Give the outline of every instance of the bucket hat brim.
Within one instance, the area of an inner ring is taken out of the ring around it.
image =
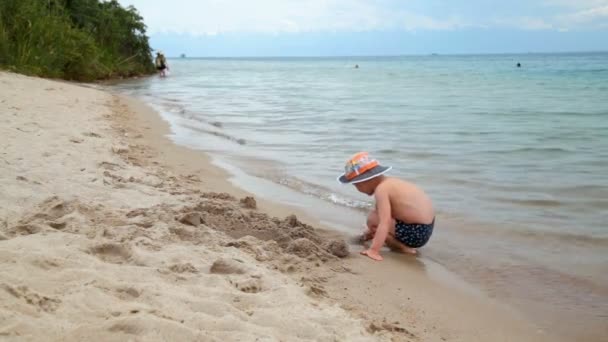
[[[363,182],[374,178],[382,175],[387,172],[393,168],[390,166],[385,166],[379,165],[351,179],[347,179],[345,174],[343,174],[337,178],[338,182],[345,184],[354,184]]]

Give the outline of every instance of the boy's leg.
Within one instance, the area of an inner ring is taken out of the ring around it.
[[[400,252],[413,255],[417,254],[417,249],[406,245],[397,238],[397,229],[403,229],[403,226],[397,227],[396,222],[391,228],[387,237],[386,241],[386,245],[394,251]],[[402,236],[403,235],[404,231],[401,231]],[[402,224],[404,223],[399,223]]]
[[[404,253],[411,254],[416,254],[417,250],[413,248],[407,246],[398,241],[395,237],[395,222],[396,221],[392,220],[391,226],[385,243],[391,250]],[[369,214],[367,218],[367,231],[363,234],[361,238],[362,242],[368,241],[373,239],[379,223],[379,218],[377,214],[376,210],[372,210]]]
[[[361,238],[362,241],[367,241],[373,239],[374,236],[378,226],[379,220],[376,210],[372,210],[368,215],[366,223],[367,227],[367,229],[363,234]]]

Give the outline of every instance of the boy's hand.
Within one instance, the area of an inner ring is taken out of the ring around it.
[[[383,258],[380,254],[380,253],[371,249],[367,249],[369,250],[362,251],[361,254],[366,256],[376,261],[382,261],[383,259]]]

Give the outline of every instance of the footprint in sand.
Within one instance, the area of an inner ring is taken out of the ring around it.
[[[198,273],[198,270],[190,263],[177,263],[179,264],[174,264],[168,267],[171,272],[182,274],[183,273]]]
[[[38,308],[43,311],[47,312],[51,312],[55,311],[61,302],[59,299],[53,298],[39,294],[31,290],[26,286],[12,286],[8,284],[2,284],[1,287],[10,294],[17,298],[22,299],[28,304],[32,305]]]
[[[140,216],[147,216],[148,214],[147,209],[143,208],[138,208],[140,209],[135,209],[128,212],[126,215],[127,218],[132,218]]]
[[[68,202],[64,201],[56,196],[52,196],[41,203],[28,214],[19,221],[17,225],[7,230],[10,235],[30,235],[46,231],[50,231],[48,227],[58,230],[64,230],[68,224],[64,218],[83,207],[74,201]]]
[[[235,259],[229,259],[223,258],[215,261],[210,268],[210,273],[214,274],[229,275],[242,275],[247,273],[248,271],[243,262]],[[263,291],[263,285],[259,275],[251,275],[253,276],[240,280],[229,279],[229,282],[242,292],[249,293],[257,293]]]
[[[127,287],[119,287],[114,290],[114,292],[115,296],[122,300],[133,300],[140,297],[142,291],[137,289],[133,287],[125,286]]]
[[[58,219],[69,214],[75,210],[67,203],[56,196],[52,196],[41,203],[36,210],[36,214],[32,215],[27,221],[31,222],[37,219],[53,221]]]
[[[111,151],[116,154],[125,154],[130,152],[130,151],[129,147],[120,145],[116,145],[111,147]]]
[[[243,292],[248,293],[258,293],[263,291],[263,285],[261,279],[252,277],[252,278],[247,279],[240,281],[232,282],[236,288]]]
[[[26,224],[22,224],[9,228],[7,232],[10,236],[19,236],[36,234],[41,232],[45,230],[46,229],[42,226],[34,223],[30,224]]]
[[[368,332],[373,334],[380,331],[385,331],[402,334],[412,339],[416,339],[417,336],[408,330],[404,328],[400,327],[398,322],[392,323],[384,322],[380,323],[376,323],[372,322],[367,328]]]
[[[101,138],[101,135],[98,134],[94,132],[87,132],[83,133],[84,136],[89,137]]]
[[[53,228],[57,230],[61,230],[65,228],[67,224],[66,222],[48,222],[48,225]]]
[[[223,275],[232,274],[245,274],[247,271],[243,263],[238,261],[234,259],[226,259],[222,258],[215,261],[210,268],[210,273],[215,274],[225,274]]]
[[[179,239],[183,241],[187,241],[196,242],[197,233],[194,229],[185,227],[170,227],[169,230],[172,234],[178,237]]]
[[[107,170],[115,171],[117,169],[122,169],[122,167],[118,164],[110,162],[103,161],[98,164],[99,167],[104,169]]]
[[[16,179],[16,180],[30,183],[38,185],[41,185],[41,183],[35,180],[31,181],[25,177],[21,176],[17,176]]]
[[[121,332],[125,334],[133,335],[137,335],[141,333],[144,329],[138,322],[127,319],[122,319],[117,322],[112,324],[108,329],[109,331],[114,332]]]
[[[56,268],[61,266],[64,263],[59,259],[50,259],[46,257],[42,258],[37,258],[31,261],[30,263],[34,266],[44,270],[48,270]]]
[[[132,257],[132,252],[131,248],[127,245],[120,244],[114,243],[101,243],[90,248],[89,252],[97,257],[103,261],[111,263],[120,264],[125,263],[131,261]]]

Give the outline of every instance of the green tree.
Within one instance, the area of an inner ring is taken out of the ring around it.
[[[15,71],[33,75],[78,80],[89,80],[132,76],[152,73],[154,69],[145,24],[136,9],[132,7],[124,8],[117,1],[83,0],[1,0],[0,5],[0,66]]]

